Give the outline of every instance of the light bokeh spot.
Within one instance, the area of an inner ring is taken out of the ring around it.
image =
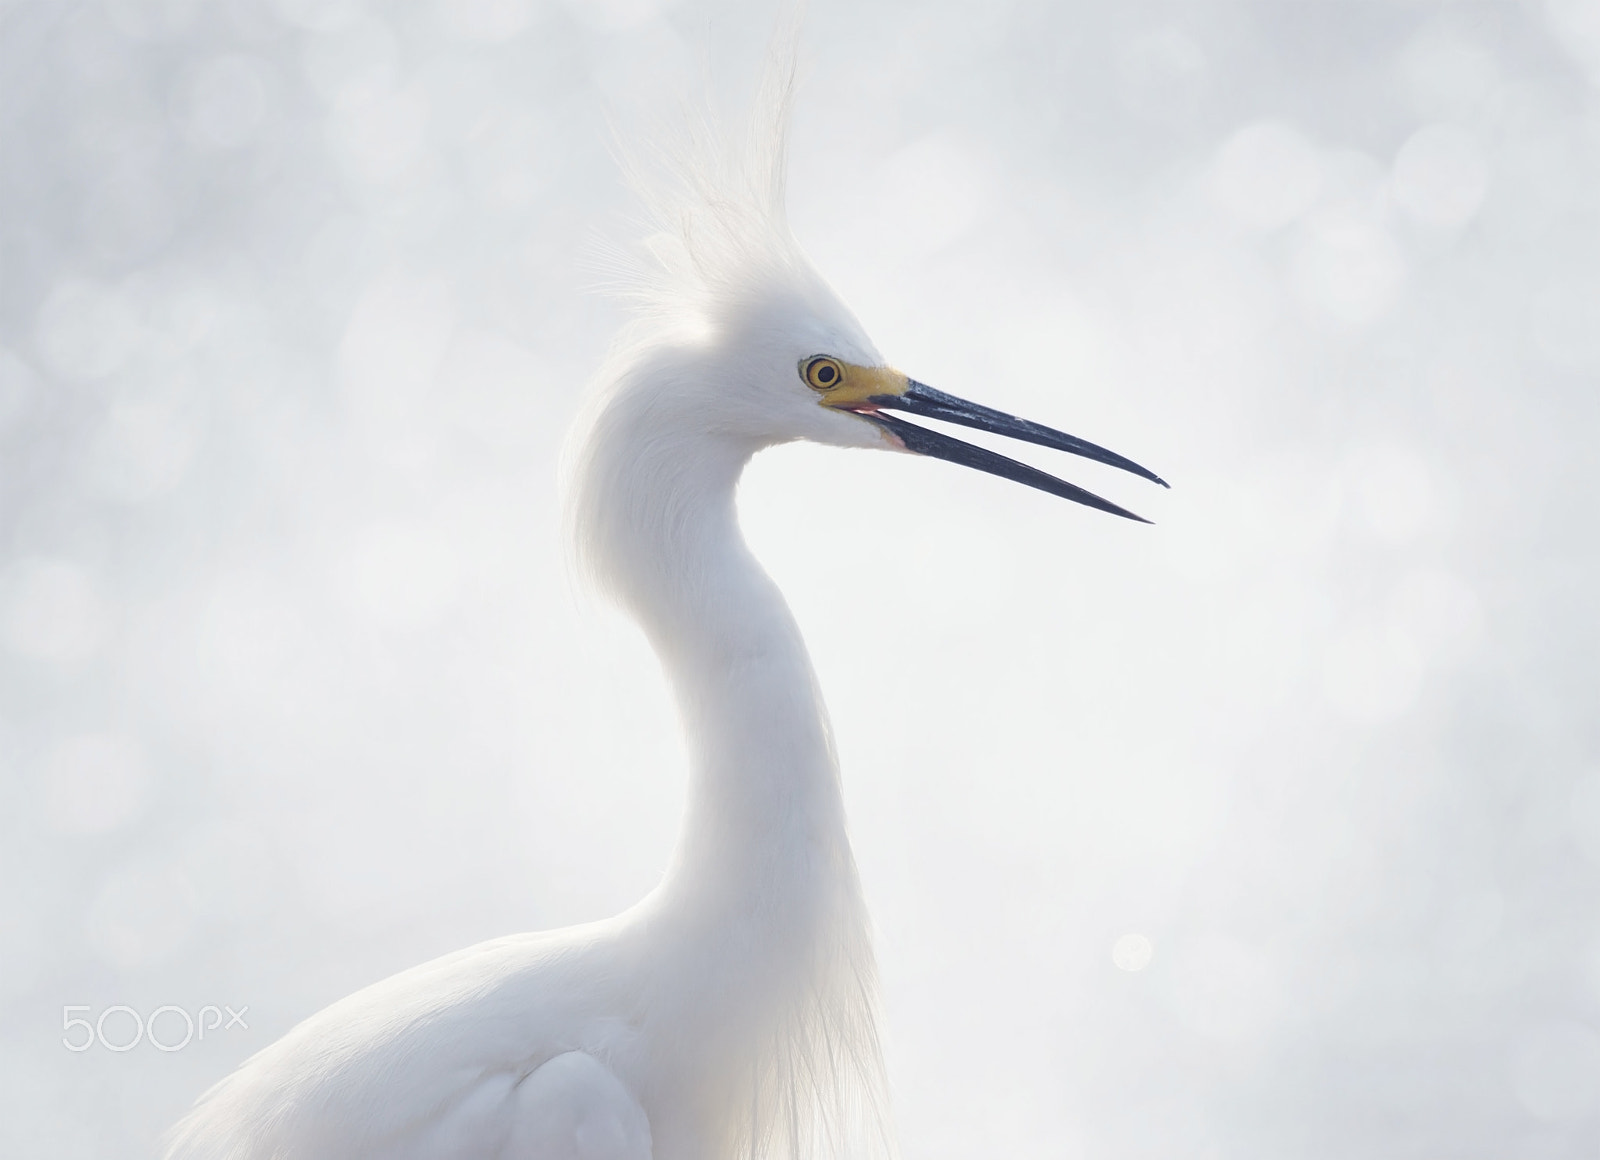
[[[465,40],[495,43],[524,32],[534,20],[542,4],[539,0],[438,0],[436,8],[439,19],[452,34]]]
[[[1401,444],[1385,440],[1359,446],[1349,454],[1343,473],[1344,483],[1351,497],[1354,517],[1362,528],[1383,541],[1397,545],[1412,540],[1424,530],[1435,509],[1435,487],[1428,466],[1415,451]]]
[[[1209,178],[1209,189],[1216,202],[1241,223],[1266,232],[1282,228],[1313,207],[1324,182],[1323,165],[1317,150],[1296,127],[1281,122],[1263,122],[1240,129],[1224,143],[1213,162]]]
[[[40,310],[36,331],[37,346],[50,369],[70,380],[93,380],[103,378],[123,366],[140,341],[140,326],[133,306],[126,297],[107,285],[68,278],[54,288]]]
[[[1318,315],[1341,325],[1358,326],[1374,322],[1388,311],[1398,299],[1408,273],[1406,260],[1388,231],[1364,212],[1332,211],[1311,217],[1294,242],[1291,260],[1291,279],[1301,299]]]
[[[202,63],[188,82],[184,107],[185,127],[191,140],[205,148],[234,149],[247,144],[259,130],[268,112],[268,85],[260,63],[247,55],[231,54]]]
[[[181,482],[200,442],[194,423],[170,406],[155,402],[129,402],[112,407],[88,450],[87,474],[90,485],[108,498],[124,504],[142,503],[170,492]]]
[[[92,578],[81,568],[67,561],[36,558],[19,561],[0,576],[0,639],[16,654],[66,668],[78,666],[98,649],[109,626],[109,611]]]
[[[47,757],[39,774],[42,811],[48,824],[58,833],[91,835],[109,832],[137,820],[147,805],[153,784],[144,754],[135,742],[125,737],[92,735],[73,738],[58,745]]]
[[[1494,96],[1501,81],[1501,70],[1493,50],[1469,32],[1448,27],[1424,29],[1408,47],[1400,59],[1400,72],[1414,107],[1423,115],[1432,118],[1462,117],[1477,111]]]
[[[1447,124],[1427,125],[1408,138],[1395,158],[1393,173],[1393,195],[1397,204],[1417,221],[1437,229],[1459,229],[1472,220],[1482,205],[1489,185],[1489,171],[1483,149],[1475,135],[1463,127]]]
[[[1112,960],[1119,969],[1126,972],[1138,972],[1144,970],[1151,962],[1154,952],[1153,944],[1148,937],[1137,933],[1129,933],[1118,938],[1112,946],[1111,954]]]

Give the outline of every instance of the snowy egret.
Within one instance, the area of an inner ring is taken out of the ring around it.
[[[1140,517],[1054,476],[900,417],[927,416],[1087,457],[1162,482],[1142,466],[1084,440],[939,392],[888,367],[859,324],[800,252],[784,220],[783,132],[793,69],[778,68],[767,83],[767,129],[741,150],[722,149],[704,135],[646,197],[663,229],[649,243],[651,274],[639,285],[640,319],[601,373],[569,465],[568,502],[581,558],[594,578],[641,624],[669,675],[686,732],[692,770],[687,815],[669,873],[647,899],[608,922],[492,940],[398,974],[314,1014],[215,1086],[171,1133],[170,1160],[471,1160],[531,1158],[698,1160],[892,1154],[877,1029],[874,958],[844,815],[830,728],[805,647],[783,597],[743,543],[734,498],[743,466],[762,448],[793,440],[924,454],[981,469],[1120,516]]]

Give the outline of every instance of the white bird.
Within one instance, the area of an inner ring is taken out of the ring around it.
[[[855,318],[804,257],[785,223],[783,142],[793,65],[769,71],[762,131],[742,150],[723,149],[704,136],[647,197],[658,223],[639,321],[602,372],[569,464],[568,507],[587,571],[641,624],[670,678],[690,749],[691,785],[681,837],[665,879],[639,904],[607,922],[490,940],[375,983],[310,1017],[212,1088],[168,1136],[168,1160],[704,1160],[893,1155],[876,1018],[875,967],[825,708],[798,628],[780,592],[745,546],[734,496],[743,468],[760,449],[801,438],[839,447],[888,449],[949,459],[1123,516],[1140,517],[1045,473],[889,414],[891,410],[971,426],[1101,461],[1162,482],[1146,469],[1090,443],[933,390],[888,367]]]

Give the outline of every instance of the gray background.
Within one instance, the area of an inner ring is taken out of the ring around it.
[[[816,2],[809,14],[790,183],[796,231],[892,362],[938,387],[1064,427],[1149,463],[1176,484],[1171,494],[1087,464],[1050,464],[1158,520],[1144,529],[937,462],[794,446],[761,457],[742,493],[749,536],[793,600],[835,713],[856,847],[879,929],[895,1097],[908,1157],[1555,1159],[1600,1155],[1600,762],[1595,443],[1600,426],[1600,3]],[[314,1009],[380,976],[487,936],[608,915],[649,889],[669,856],[685,773],[660,673],[630,624],[574,594],[561,559],[554,470],[564,427],[621,314],[592,287],[595,237],[625,235],[630,206],[607,143],[711,77],[724,105],[743,107],[772,21],[767,6],[681,0],[374,2],[351,0],[0,3],[0,133],[0,1153],[21,1158],[137,1157],[204,1086]],[[62,1007],[248,1005],[247,1023],[172,1052],[62,1047]]]

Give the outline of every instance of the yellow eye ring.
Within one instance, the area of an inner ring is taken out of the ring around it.
[[[844,366],[840,361],[831,357],[819,355],[805,360],[801,366],[801,374],[808,386],[817,391],[824,392],[837,388],[844,381]]]

